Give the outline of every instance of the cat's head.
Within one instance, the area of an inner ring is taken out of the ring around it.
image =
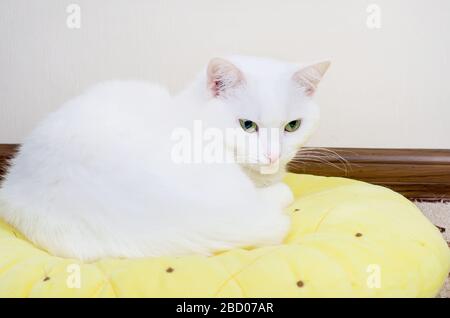
[[[231,120],[227,124],[236,130],[240,136],[246,139],[246,143],[237,143],[229,138],[226,139],[227,146],[232,147],[241,164],[254,173],[267,174],[276,173],[278,169],[285,170],[285,166],[295,155],[299,148],[303,145],[314,130],[319,119],[319,108],[312,100],[319,83],[331,63],[326,61],[303,66],[268,59],[237,56],[225,59],[215,58],[209,62],[206,73],[208,94],[210,99],[217,105],[231,114]]]

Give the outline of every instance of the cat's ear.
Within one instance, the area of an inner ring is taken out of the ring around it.
[[[326,72],[329,67],[331,63],[330,61],[324,61],[322,62],[316,63],[305,67],[301,69],[294,74],[292,78],[296,83],[298,85],[304,89],[307,96],[312,96],[315,92],[320,81]]]
[[[230,89],[235,88],[244,83],[244,78],[242,72],[234,65],[230,62],[224,59],[220,58],[213,58],[209,63],[207,69],[207,82],[208,88],[211,92],[214,97],[217,97],[223,95]]]

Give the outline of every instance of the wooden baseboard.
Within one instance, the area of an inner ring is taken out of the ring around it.
[[[304,173],[325,176],[345,177],[364,181],[388,187],[402,194],[411,199],[435,201],[442,200],[450,200],[450,150],[438,149],[379,149],[357,148],[329,148],[332,152],[326,157],[328,164],[318,163],[311,160],[305,160],[301,162],[292,161],[289,165],[289,171],[296,173]],[[325,154],[329,153],[321,151]]]
[[[296,173],[303,173],[316,175],[345,177],[364,181],[388,187],[402,194],[411,199],[436,201],[437,200],[450,200],[450,150],[430,149],[378,149],[356,148],[329,148],[325,150],[321,148],[316,148],[319,153],[320,160],[326,159],[327,163],[317,162],[317,158],[311,159],[299,157],[288,165],[289,171]],[[18,145],[0,144],[0,176],[6,172],[8,161],[18,149]]]
[[[1,181],[3,175],[6,173],[8,166],[8,161],[13,157],[17,150],[18,149],[18,145],[14,144],[0,144],[0,179]]]

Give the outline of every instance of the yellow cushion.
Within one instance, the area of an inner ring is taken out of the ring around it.
[[[285,181],[292,187],[297,199],[288,211],[292,216],[292,228],[283,245],[250,250],[236,249],[210,257],[193,256],[177,258],[119,259],[107,259],[88,264],[52,256],[30,243],[11,227],[0,221],[0,296],[19,297],[29,296],[36,297],[109,297],[113,296],[130,297],[292,297],[326,297],[331,296],[352,297],[431,297],[436,295],[444,281],[450,268],[450,252],[438,231],[411,202],[389,189],[343,178],[328,178],[303,175],[289,175]]]

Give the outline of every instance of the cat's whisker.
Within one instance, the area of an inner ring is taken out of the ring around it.
[[[342,162],[343,163],[347,165],[348,163],[348,161],[343,157],[335,151],[327,148],[316,148],[321,150],[318,151],[322,151],[327,152],[331,154],[336,158]]]
[[[346,173],[348,172],[347,163],[342,157],[341,157],[343,161],[339,160],[340,162],[343,166],[339,166],[339,165],[332,162],[327,159],[327,155],[323,155],[320,151],[312,150],[306,149],[308,150],[299,151],[295,157],[291,160],[291,162],[296,163],[300,163],[305,164],[305,161],[309,162],[322,163],[328,165],[345,172]],[[316,154],[321,154],[319,155]],[[300,159],[305,159],[303,160]]]
[[[327,148],[323,148],[309,147],[310,148],[305,148],[301,149],[300,152],[304,149],[306,150],[304,151],[314,151],[320,153],[326,152],[327,154],[325,155],[331,155],[335,158],[344,163],[348,163],[348,161],[335,151]]]
[[[349,168],[349,164],[348,161],[336,152],[332,150],[325,148],[303,148],[297,153],[297,157],[301,155],[306,155],[310,154],[314,155],[318,155],[323,158],[332,159],[336,160],[341,164],[347,169]]]
[[[292,163],[296,163],[307,164],[308,162],[311,163],[311,162],[316,163],[324,164],[330,166],[331,166],[346,173],[346,175],[348,171],[345,167],[341,167],[337,165],[330,162],[325,161],[321,160],[308,159],[308,161],[307,162],[303,161],[295,161]]]

